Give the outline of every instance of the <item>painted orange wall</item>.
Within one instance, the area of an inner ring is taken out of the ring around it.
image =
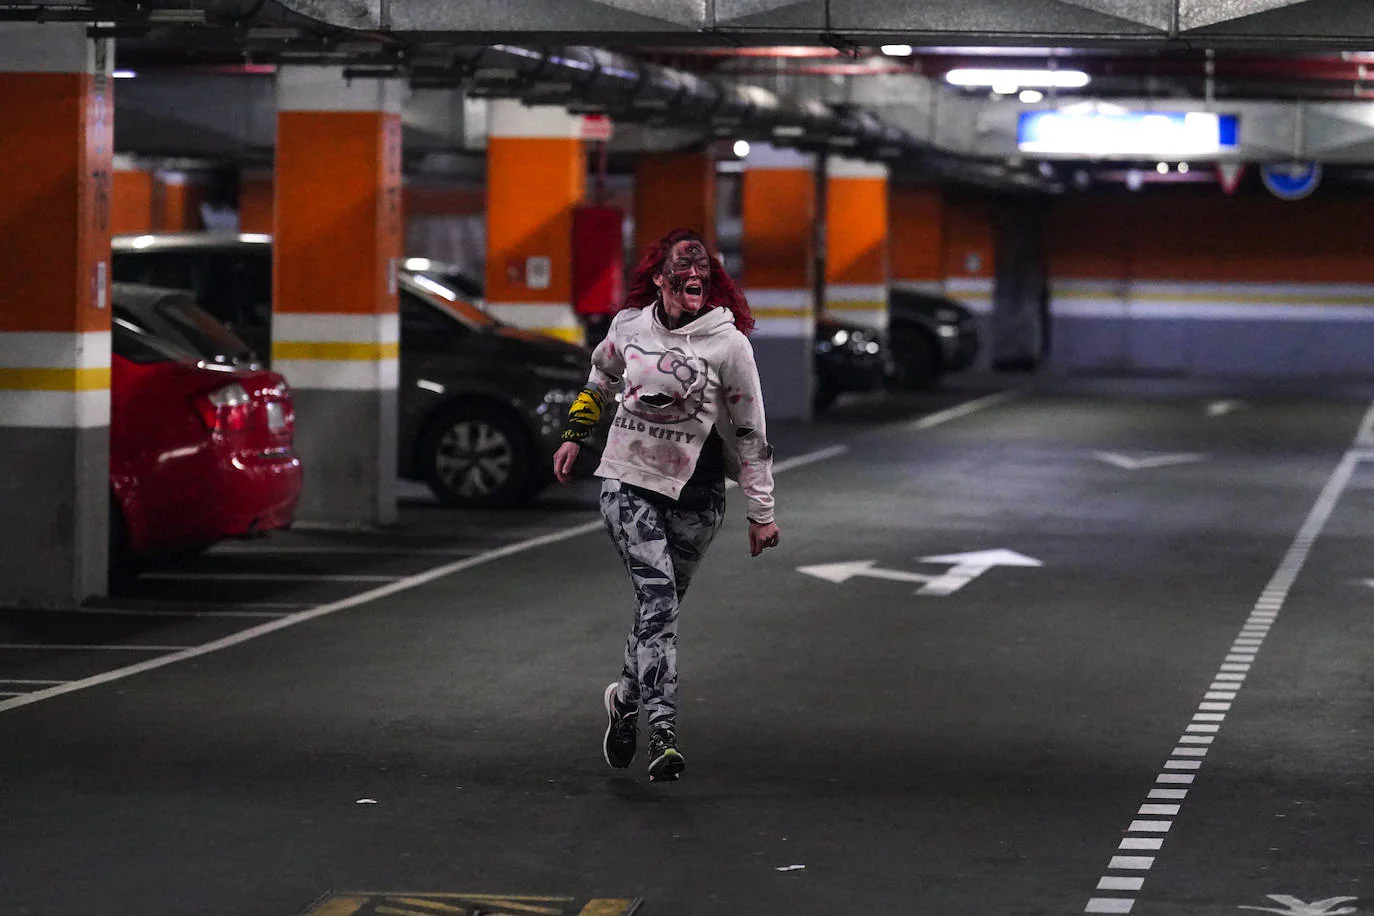
[[[992,224],[992,202],[988,197],[969,193],[946,192],[944,204],[945,247],[944,276],[949,279],[990,278],[994,275],[994,240]]]
[[[1283,201],[1261,192],[1227,198],[1213,188],[1156,190],[1139,194],[1109,194],[1057,199],[1052,204],[1046,230],[1051,273],[1060,278],[1241,282],[1374,283],[1374,263],[1364,229],[1374,214],[1374,194],[1329,191],[1301,201]]]
[[[151,174],[140,170],[116,170],[112,177],[111,230],[113,234],[150,232],[153,227],[153,212],[154,182]]]
[[[710,249],[715,250],[716,187],[714,158],[704,153],[687,152],[641,157],[636,167],[633,201],[635,220],[634,251],[642,252],[668,232],[681,227],[693,229],[700,233]]]
[[[239,196],[240,232],[270,234],[273,230],[274,208],[274,179],[270,173],[252,173],[242,175],[240,179]]]
[[[889,184],[889,218],[891,275],[894,280],[921,281],[937,281],[944,279],[945,237],[944,221],[945,217],[944,198],[939,188]]]

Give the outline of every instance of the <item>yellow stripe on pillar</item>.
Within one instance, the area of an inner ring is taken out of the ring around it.
[[[580,342],[583,336],[572,307],[572,241],[573,211],[585,198],[586,164],[581,117],[556,106],[525,106],[516,100],[498,100],[491,102],[487,157],[487,230],[486,307],[491,315],[516,326]]]
[[[889,276],[888,175],[887,165],[832,156],[827,163],[826,217],[827,221],[826,288],[825,309],[830,312],[842,313],[847,320],[881,330],[887,326],[887,288]]]

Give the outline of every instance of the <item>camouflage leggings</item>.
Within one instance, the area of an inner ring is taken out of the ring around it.
[[[627,641],[620,681],[620,700],[645,707],[650,728],[660,725],[675,727],[678,683],[676,655],[678,610],[692,576],[724,519],[725,502],[723,485],[684,489],[678,503],[610,479],[604,481],[600,499],[601,511],[608,530],[628,570],[637,603],[635,620]]]

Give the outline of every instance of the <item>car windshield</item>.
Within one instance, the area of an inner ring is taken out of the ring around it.
[[[181,335],[187,339],[204,360],[219,364],[232,364],[255,361],[255,355],[243,340],[190,299],[170,298],[158,304],[156,308],[157,313],[172,325]]]
[[[156,336],[126,316],[116,315],[112,322],[112,350],[114,354],[135,363],[148,364],[163,362],[194,362],[200,359],[197,355]]]
[[[470,327],[484,329],[501,327],[502,323],[470,303],[461,292],[426,274],[420,273],[409,273],[409,279],[413,287],[413,291],[427,302],[450,314]]]

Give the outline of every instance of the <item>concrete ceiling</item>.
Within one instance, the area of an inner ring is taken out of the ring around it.
[[[917,42],[1053,44],[1167,44],[1374,48],[1374,5],[1364,0],[467,0],[278,0],[284,8],[334,26],[453,36],[460,32],[468,42],[495,35],[573,43],[680,41],[687,37],[705,43],[778,42],[809,44],[846,40],[861,44],[890,39]]]

